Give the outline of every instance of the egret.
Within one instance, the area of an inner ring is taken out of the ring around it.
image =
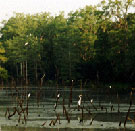
[[[93,103],[93,99],[92,98],[90,102]]]
[[[59,99],[60,95],[60,93],[57,94],[57,99]]]
[[[26,41],[25,46],[28,45],[28,41],[27,43]]]
[[[82,95],[79,95],[78,105],[80,106],[81,105]]]
[[[54,109],[56,109],[58,101],[60,97],[60,93],[57,93],[57,99],[55,104],[54,105]]]
[[[111,86],[108,87],[111,89]]]
[[[29,98],[31,94],[29,92],[28,97]]]
[[[82,99],[82,95],[79,95],[78,106],[78,111],[79,109],[79,108],[81,104]]]

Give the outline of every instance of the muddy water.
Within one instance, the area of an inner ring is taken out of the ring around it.
[[[135,130],[135,125],[133,120],[135,115],[135,107],[134,103],[135,99],[134,96],[134,92],[132,95],[132,99],[130,94],[126,92],[121,94],[118,91],[110,89],[100,90],[102,89],[90,89],[92,90],[85,89],[81,90],[73,88],[71,96],[70,88],[59,88],[61,89],[42,87],[39,92],[39,88],[33,88],[27,87],[27,90],[18,87],[18,92],[15,91],[15,89],[10,89],[10,88],[0,91],[0,126],[2,131],[41,131],[45,130],[49,131],[53,130],[53,131],[57,130],[64,131],[70,130],[71,131],[103,131],[101,130],[108,131],[116,131],[114,130],[123,131],[130,131]],[[19,117],[17,113],[10,118],[10,121],[7,114],[5,117],[5,113],[8,108],[11,115],[14,111],[14,107],[18,108],[16,100],[17,98],[24,99],[23,107],[26,107],[26,97],[23,96],[29,93],[32,94],[28,100],[28,115],[26,123],[23,114],[22,115],[19,123],[18,121]],[[63,98],[65,99],[64,104],[68,113],[68,117],[70,118],[70,123],[66,120],[66,115],[63,115]],[[81,106],[82,108],[78,110],[77,103],[79,99],[79,94],[82,94],[82,101]],[[128,120],[126,121],[126,125],[124,128],[124,124],[130,104],[130,98],[132,101],[132,105],[130,111],[128,115]],[[56,110],[54,110],[54,106],[56,102],[57,91],[60,93],[60,98],[59,98]],[[60,124],[58,120],[54,125],[50,124],[52,120],[55,121],[59,113],[60,120]],[[72,101],[69,108],[69,100],[72,96]],[[82,115],[83,117],[83,122],[80,122],[79,119],[82,119]],[[89,101],[93,100],[92,105]],[[121,127],[119,125],[121,121]],[[83,115],[82,114],[83,111]]]

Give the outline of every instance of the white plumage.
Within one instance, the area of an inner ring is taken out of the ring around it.
[[[92,98],[90,102],[93,103],[93,99]]]
[[[29,92],[28,97],[29,98],[31,94]]]
[[[57,94],[57,98],[61,97],[60,96],[60,94]]]
[[[78,105],[80,106],[81,105],[82,95],[79,95]]]
[[[28,41],[27,43],[26,41],[25,46],[28,45]]]

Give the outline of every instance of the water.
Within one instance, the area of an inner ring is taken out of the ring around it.
[[[72,95],[70,88],[59,88],[61,89],[42,87],[41,89],[37,87],[33,88],[27,87],[22,88],[17,87],[18,92],[13,88],[8,88],[0,91],[0,130],[5,131],[41,131],[46,129],[48,131],[54,130],[67,131],[67,130],[74,131],[103,131],[101,130],[108,131],[116,131],[114,130],[123,131],[130,131],[135,130],[135,125],[133,120],[135,113],[134,96],[134,92],[132,95],[132,105],[126,121],[126,125],[124,128],[124,124],[130,104],[131,97],[130,93],[120,94],[117,90],[107,89],[102,90],[100,89],[84,89],[82,90],[73,88]],[[23,108],[27,108],[27,98],[28,100],[28,118],[26,112],[22,113],[21,111],[21,116],[16,112],[9,121],[8,116],[13,114],[15,106],[19,111]],[[70,119],[70,123],[69,124],[66,115],[63,115],[63,97],[64,99],[64,105]],[[82,95],[82,99],[81,108],[78,110],[77,102],[81,93]],[[54,106],[56,102],[57,93],[60,93],[60,99],[59,97],[56,110],[54,110]],[[60,119],[60,124],[58,119],[54,126],[50,121],[56,121],[58,115]],[[23,98],[23,103],[21,108],[17,101],[22,100]],[[69,108],[69,100],[72,96],[72,101]],[[31,93],[30,99],[26,97],[28,93]],[[7,109],[9,109],[9,114],[5,114]],[[91,105],[90,100],[93,99],[93,103]],[[83,116],[83,122],[80,122],[79,119],[82,119]],[[121,121],[121,127],[119,125]],[[26,122],[25,120],[24,116],[26,118]]]

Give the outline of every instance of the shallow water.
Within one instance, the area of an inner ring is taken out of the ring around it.
[[[64,131],[70,130],[71,131],[103,131],[101,130],[107,131],[111,131],[115,130],[122,131],[120,130],[127,131],[135,130],[135,125],[132,120],[127,120],[125,128],[124,123],[129,107],[129,103],[131,98],[130,93],[120,94],[120,92],[118,96],[118,91],[108,89],[104,90],[100,90],[90,89],[92,90],[85,89],[81,90],[73,88],[72,93],[72,102],[69,108],[69,99],[71,95],[70,88],[63,88],[59,89],[42,87],[39,93],[39,88],[34,88],[26,87],[27,90],[18,88],[18,93],[13,89],[0,90],[0,126],[2,131],[40,131],[45,130],[49,131],[53,130],[53,131],[57,130]],[[5,118],[5,113],[8,106],[10,114],[12,114],[14,110],[13,107],[20,109],[16,101],[17,98],[24,99],[23,107],[26,107],[26,101],[27,97],[23,95],[27,95],[30,91],[31,95],[28,100],[29,104],[28,109],[28,118],[25,124],[23,113],[21,117],[20,122],[18,122],[19,116],[17,113],[10,118],[10,121],[8,118],[8,114]],[[135,112],[134,97],[134,92],[132,98],[132,105],[128,116],[130,119],[134,119]],[[66,115],[63,115],[63,97],[65,100],[64,104],[68,113],[70,120],[70,124],[66,119]],[[83,107],[83,111],[81,108],[78,112],[77,106],[77,102],[81,93],[82,95],[82,102],[81,107]],[[54,105],[56,101],[57,92],[59,92],[60,96],[56,110],[54,110]],[[60,125],[58,120],[55,125],[50,124],[52,120],[55,121],[57,117],[56,116],[58,113],[60,117]],[[82,119],[82,110],[83,112],[83,122],[79,122],[78,118]],[[93,99],[93,103],[91,105],[90,100]],[[119,126],[120,120],[121,122],[121,126]],[[119,109],[120,112],[118,112],[118,105]],[[38,99],[40,101],[37,103]]]

